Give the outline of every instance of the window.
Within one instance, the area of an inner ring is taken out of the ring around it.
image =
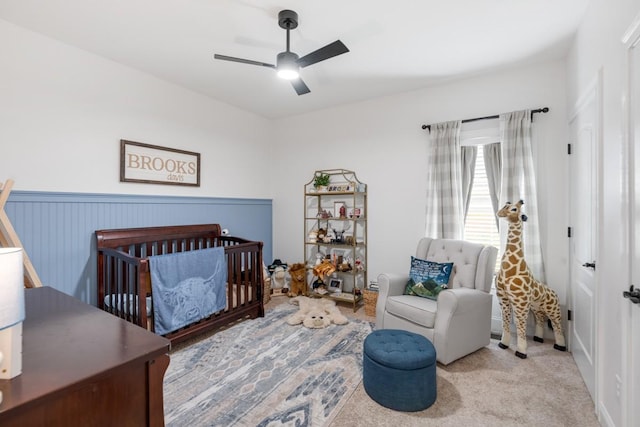
[[[484,161],[483,149],[483,145],[479,145],[476,160],[475,172],[469,205],[464,228],[465,240],[490,245],[500,249],[500,238],[498,229],[496,225],[495,214],[494,209],[491,202],[487,177]],[[497,258],[495,271],[498,271],[500,260]]]

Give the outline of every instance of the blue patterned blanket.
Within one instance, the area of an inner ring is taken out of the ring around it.
[[[218,247],[193,251],[154,256],[149,256],[152,292],[155,333],[162,335],[174,331],[211,315],[224,309],[226,305],[226,293],[227,271],[225,264],[224,248]]]

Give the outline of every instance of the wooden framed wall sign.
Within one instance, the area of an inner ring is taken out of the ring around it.
[[[200,186],[200,154],[198,153],[163,147],[125,140],[121,140],[120,151],[120,182],[127,182],[149,183],[191,186]]]

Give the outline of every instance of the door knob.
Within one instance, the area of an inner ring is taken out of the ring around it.
[[[631,285],[629,291],[625,291],[623,292],[623,296],[624,298],[628,298],[631,302],[635,304],[639,304],[640,302],[640,290],[638,289],[634,289],[634,285]]]
[[[596,265],[595,261],[591,262],[587,262],[582,265],[584,267],[591,268],[595,270],[596,266]]]

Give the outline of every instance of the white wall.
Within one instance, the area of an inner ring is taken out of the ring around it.
[[[623,120],[622,116],[623,72],[624,49],[621,40],[625,31],[640,12],[640,0],[592,0],[584,18],[567,62],[569,109],[579,98],[601,70],[603,77],[603,121],[602,125],[604,146],[602,161],[603,171],[603,190],[602,219],[597,264],[600,281],[599,304],[600,315],[597,325],[600,379],[597,393],[598,399],[596,403],[603,425],[618,426],[625,425],[621,405],[620,388],[615,377],[623,378],[623,341],[628,338],[621,335],[625,300],[621,296],[623,291],[628,289],[628,255],[625,225],[626,211],[624,188],[626,184],[625,167],[626,162],[621,134]],[[627,420],[627,425],[637,425],[638,420]],[[639,402],[628,402],[635,406]]]
[[[55,41],[0,20],[0,50],[2,57],[0,73],[0,180],[15,179],[14,189],[23,190],[131,194],[155,194],[190,196],[267,198],[271,196],[268,181],[261,178],[268,175],[268,137],[271,125],[267,120],[70,46]],[[201,153],[201,187],[193,187],[123,183],[119,183],[119,139],[124,139]]]
[[[563,61],[555,61],[536,66],[488,75],[426,89],[335,108],[275,121],[274,152],[279,154],[273,161],[271,172],[274,189],[274,256],[288,262],[303,262],[303,184],[309,182],[315,169],[340,168],[355,170],[360,180],[369,184],[368,223],[369,250],[368,259],[369,281],[382,272],[408,272],[409,255],[414,255],[417,241],[425,232],[425,178],[427,170],[425,141],[427,136],[420,125],[450,120],[479,117],[528,108],[549,107],[551,113],[535,115],[536,130],[535,153],[538,168],[544,172],[538,174],[539,202],[548,282],[559,294],[564,305],[567,281],[567,189],[566,163],[567,123],[565,97],[565,69]]]

